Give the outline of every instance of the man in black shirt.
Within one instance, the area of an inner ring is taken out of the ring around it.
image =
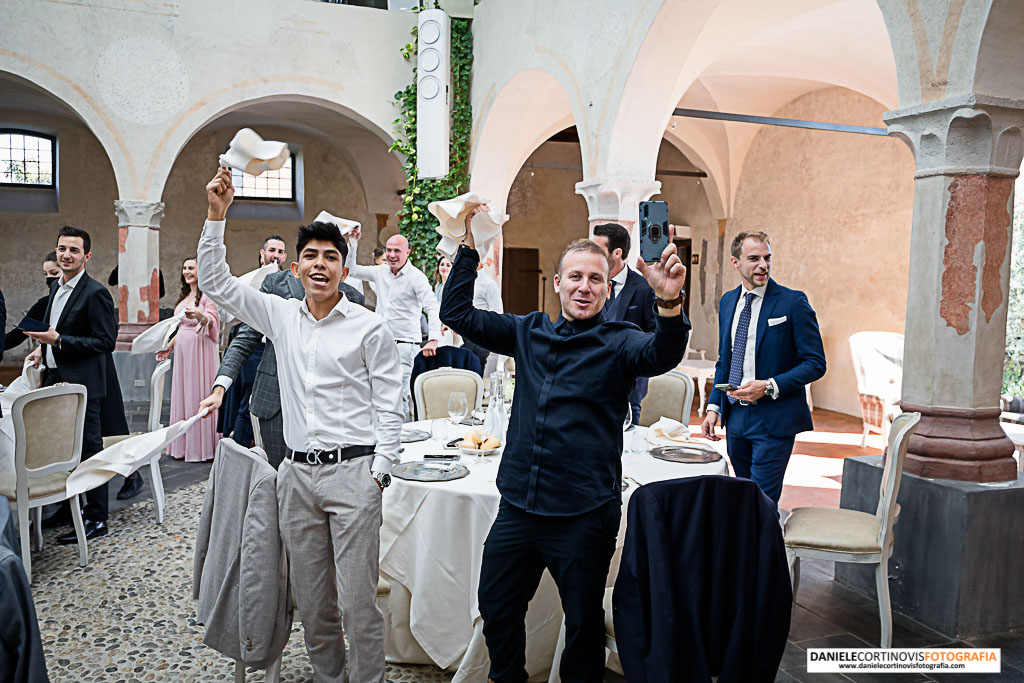
[[[654,333],[644,333],[632,323],[607,321],[602,311],[609,294],[609,261],[606,253],[591,240],[576,240],[564,251],[554,283],[562,311],[554,324],[542,311],[520,316],[478,310],[471,305],[479,256],[471,246],[459,247],[442,301],[440,319],[458,334],[492,352],[516,358],[516,384],[505,448],[496,480],[502,502],[485,544],[477,598],[491,662],[489,679],[501,683],[526,681],[524,615],[546,567],[557,584],[565,616],[566,644],[560,667],[562,681],[602,681],[604,662],[603,593],[621,517],[621,471],[622,425],[629,409],[628,398],[637,377],[658,375],[673,369],[682,358],[691,324],[682,313],[684,268],[671,241],[656,264],[637,264],[658,298]]]

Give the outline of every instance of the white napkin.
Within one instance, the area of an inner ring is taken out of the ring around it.
[[[286,143],[274,141],[265,141],[251,129],[243,128],[236,133],[231,142],[227,151],[219,157],[220,165],[243,171],[255,176],[261,175],[264,171],[280,169],[288,160],[290,153]]]
[[[180,421],[171,426],[123,440],[83,461],[68,477],[66,487],[69,495],[81,494],[109,480],[116,474],[127,476],[173,441],[183,435],[197,421],[207,413],[207,409],[203,409],[200,413],[186,420]]]
[[[649,428],[648,436],[650,440],[656,439],[660,441],[672,443],[691,443],[695,441],[690,436],[689,426],[666,417],[661,417],[658,421]]]
[[[362,227],[359,222],[334,216],[326,211],[321,211],[314,220],[314,222],[324,222],[336,225],[339,229],[343,237],[348,235],[351,230]]]
[[[156,323],[138,335],[132,342],[130,354],[155,353],[167,349],[173,334],[184,318],[184,312],[173,315],[172,317]]]
[[[449,258],[453,257],[459,244],[465,240],[466,232],[465,220],[468,213],[478,206],[490,203],[487,199],[475,193],[467,193],[451,199],[428,203],[428,211],[438,219],[440,223],[435,229],[442,239],[435,249]],[[508,215],[498,212],[476,214],[470,223],[477,251],[483,256],[489,251],[494,242],[500,236],[502,225],[509,219]]]

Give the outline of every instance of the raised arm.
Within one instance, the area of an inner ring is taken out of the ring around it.
[[[200,238],[197,255],[199,286],[209,298],[222,308],[272,339],[276,336],[276,324],[286,317],[290,307],[283,298],[260,292],[243,284],[231,274],[226,259],[226,249],[223,241],[226,211],[232,202],[234,190],[229,169],[221,167],[215,177],[207,186],[209,206],[207,220]]]
[[[470,341],[490,351],[507,356],[514,355],[516,344],[515,316],[479,310],[473,306],[474,288],[479,257],[475,249],[462,245],[457,251],[450,275],[444,287],[440,310],[440,319],[447,326]]]
[[[348,236],[348,254],[346,259],[345,266],[349,268],[349,276],[358,279],[365,280],[369,282],[376,283],[376,277],[386,266],[381,265],[363,266],[358,264],[356,256],[358,249],[358,244],[361,234],[361,229],[357,227],[351,230]]]

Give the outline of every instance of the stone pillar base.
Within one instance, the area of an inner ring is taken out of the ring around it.
[[[122,322],[119,326],[118,336],[116,342],[115,351],[131,351],[131,343],[137,336],[150,327],[154,323],[130,323]]]
[[[968,409],[946,408],[917,405],[904,402],[901,406],[904,412],[920,412],[922,416],[917,429],[910,439],[904,472],[924,477],[976,482],[1012,481],[1016,479],[1017,466],[1013,457],[1014,447],[999,424],[1000,409],[996,408],[986,409]]]
[[[1020,540],[1024,530],[1024,479],[994,485],[924,478],[908,474],[902,477],[898,500],[902,510],[894,529],[894,550],[888,565],[892,609],[952,638],[958,638],[1006,632],[1024,626],[1024,601],[1014,597],[1010,586],[1017,585],[1024,574],[1024,547]],[[841,507],[875,514],[882,473],[882,456],[846,458],[843,469]],[[875,586],[873,565],[835,562],[835,581],[874,598]],[[897,636],[893,647],[903,647]]]

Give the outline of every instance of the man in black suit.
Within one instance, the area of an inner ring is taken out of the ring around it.
[[[611,263],[609,300],[605,307],[605,318],[610,321],[635,323],[643,332],[655,332],[655,294],[643,276],[626,266],[625,260],[630,250],[630,239],[628,231],[618,223],[607,223],[594,227],[592,240],[607,252]],[[639,377],[629,396],[632,423],[637,424],[639,420],[641,402],[647,393],[649,381],[647,377]]]
[[[26,332],[42,345],[29,356],[45,365],[44,386],[65,382],[83,384],[87,390],[87,403],[82,446],[82,460],[87,459],[102,449],[101,407],[109,392],[119,392],[111,354],[115,347],[117,332],[117,317],[112,297],[106,288],[85,272],[85,267],[91,256],[91,240],[87,231],[76,227],[66,226],[59,230],[56,253],[62,277],[52,285],[44,320],[51,328],[44,332]],[[90,538],[107,535],[108,493],[105,484],[86,493],[86,502],[83,513],[86,537]],[[61,544],[77,543],[75,533],[58,538]]]

